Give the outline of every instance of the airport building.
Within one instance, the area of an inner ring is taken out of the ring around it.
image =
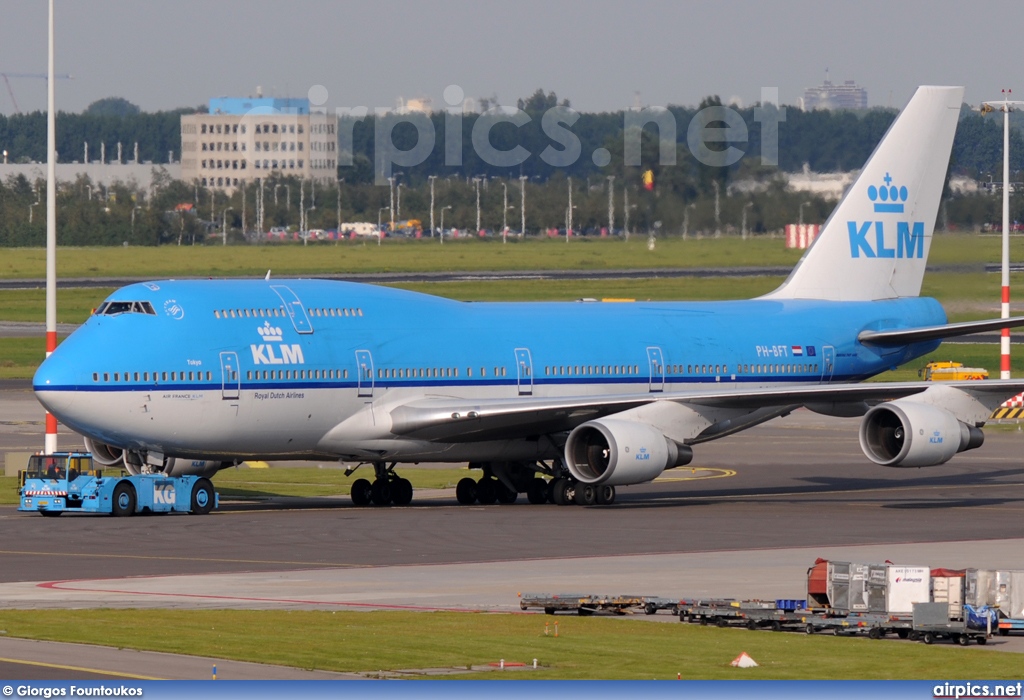
[[[291,176],[334,183],[337,176],[337,122],[324,112],[311,112],[309,101],[303,98],[259,98],[216,98],[209,101],[209,113],[181,115],[181,178],[186,181],[197,181],[204,186],[229,191],[241,185],[273,176]]]
[[[826,79],[822,85],[806,89],[802,99],[803,109],[807,111],[818,109],[868,109],[867,90],[859,86],[852,80],[845,81],[841,84],[833,84],[826,74]]]

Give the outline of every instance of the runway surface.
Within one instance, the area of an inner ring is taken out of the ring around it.
[[[0,599],[5,607],[112,607],[516,610],[519,592],[560,591],[668,596],[803,597],[805,573],[816,557],[950,567],[1024,568],[1024,434],[1011,425],[989,429],[984,447],[958,456],[945,465],[924,469],[889,469],[869,464],[857,445],[857,419],[834,419],[802,411],[721,441],[697,446],[693,466],[673,470],[653,484],[619,489],[619,501],[611,507],[504,505],[466,507],[457,505],[451,490],[420,492],[407,508],[356,508],[347,497],[224,503],[220,511],[205,517],[172,515],[120,519],[80,516],[46,519],[0,506]],[[0,449],[28,449],[40,443],[41,417],[30,392],[9,382],[0,392]],[[1024,639],[998,639],[989,647],[1024,651]],[[61,446],[78,447],[74,435],[61,435]]]

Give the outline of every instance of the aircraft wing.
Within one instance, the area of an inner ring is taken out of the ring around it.
[[[936,340],[945,338],[1016,327],[1024,326],[1024,317],[1013,317],[1006,319],[996,319],[966,322],[914,328],[872,331],[863,331],[858,335],[858,339],[862,344],[881,346],[899,346],[917,342]]]
[[[817,384],[751,389],[742,386],[708,390],[585,397],[548,398],[536,397],[484,401],[442,397],[418,399],[390,409],[391,433],[409,438],[445,442],[467,442],[496,439],[510,439],[568,431],[588,421],[654,402],[674,402],[694,407],[745,409],[823,404],[877,403],[920,393],[935,385],[960,389],[994,407],[1007,398],[1024,390],[1024,380],[986,380],[988,381],[871,383],[821,385]]]

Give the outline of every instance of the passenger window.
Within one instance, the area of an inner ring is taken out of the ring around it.
[[[98,373],[93,373],[93,381],[96,382],[97,382],[99,377]]]

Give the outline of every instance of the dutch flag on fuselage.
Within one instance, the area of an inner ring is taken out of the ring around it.
[[[791,346],[791,352],[793,356],[802,356],[804,353],[802,346]]]

